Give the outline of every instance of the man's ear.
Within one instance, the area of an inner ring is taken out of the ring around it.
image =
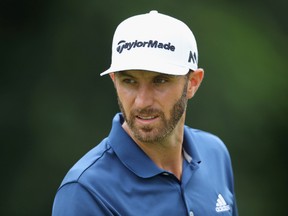
[[[113,82],[115,82],[115,73],[109,73],[109,75]]]
[[[200,68],[196,70],[191,72],[188,77],[188,81],[187,94],[187,98],[190,99],[194,96],[198,89],[204,77],[204,70],[201,68]]]

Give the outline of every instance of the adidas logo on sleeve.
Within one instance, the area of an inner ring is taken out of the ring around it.
[[[216,204],[216,209],[215,207],[216,212],[220,212],[229,211],[230,209],[230,207],[226,202],[221,194],[219,194],[218,197]]]

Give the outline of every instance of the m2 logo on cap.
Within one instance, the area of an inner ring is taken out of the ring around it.
[[[117,45],[118,45],[116,49],[117,49],[117,52],[121,54],[122,53],[124,49],[130,50],[133,48],[138,48],[142,47],[153,48],[163,49],[174,52],[175,50],[175,46],[170,43],[163,43],[156,41],[158,40],[140,41],[136,40],[133,42],[127,42],[124,40],[120,40],[122,41],[119,41]]]
[[[196,52],[194,52],[190,51],[188,61],[190,64],[192,60],[193,62],[193,64],[198,63],[197,56]]]

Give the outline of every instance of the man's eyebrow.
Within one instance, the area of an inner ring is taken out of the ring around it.
[[[126,76],[124,77],[129,77],[133,78],[134,77],[131,73],[130,75],[127,71],[119,71],[121,72],[117,72],[114,74],[118,77],[121,77]]]
[[[159,74],[154,77],[157,78],[161,78],[174,79],[178,77],[178,75],[174,75],[168,74],[159,73]]]
[[[177,77],[177,75],[173,75],[169,74],[159,73],[158,76],[163,76],[172,78]]]

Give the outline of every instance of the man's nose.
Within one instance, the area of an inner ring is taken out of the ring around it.
[[[154,98],[154,94],[153,90],[150,85],[144,84],[142,85],[140,85],[138,89],[137,89],[135,101],[135,106],[140,109],[146,108],[149,107],[153,105]]]

